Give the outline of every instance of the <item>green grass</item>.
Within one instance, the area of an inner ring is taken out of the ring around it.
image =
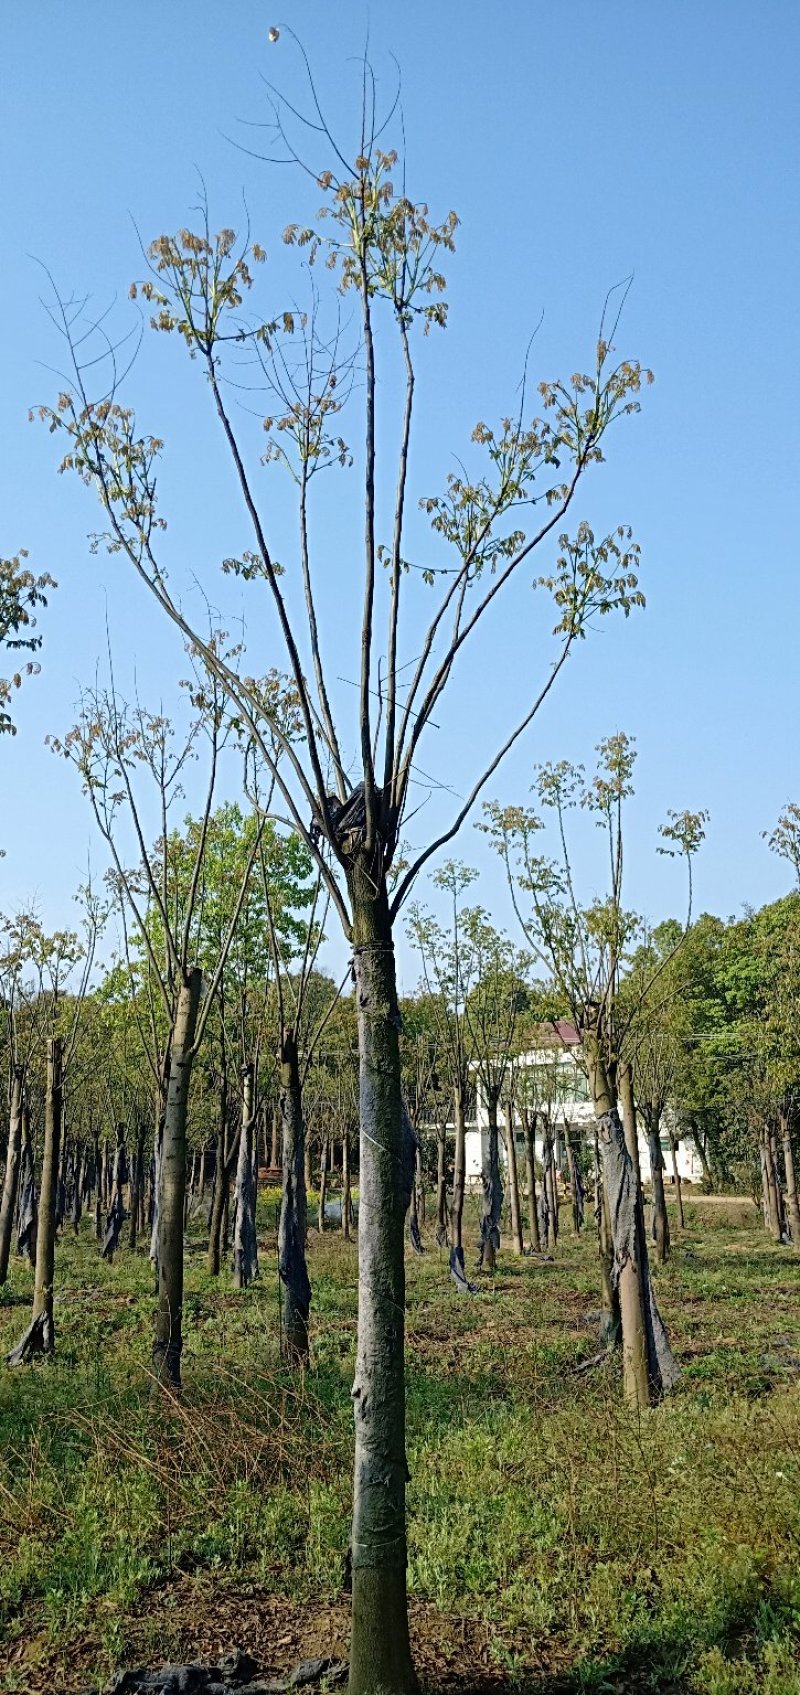
[[[598,1347],[586,1316],[598,1307],[596,1243],[562,1234],[555,1264],[516,1260],[504,1248],[496,1279],[471,1300],[458,1297],[431,1237],[425,1257],[408,1261],[409,1581],[423,1675],[434,1689],[463,1650],[459,1688],[686,1691],[696,1695],[796,1695],[800,1687],[800,1373],[800,1261],[766,1240],[754,1210],[692,1202],[669,1264],[657,1273],[658,1297],[684,1368],[679,1388],[664,1406],[638,1419],[623,1407],[616,1364],[575,1376],[573,1366]],[[166,1608],[177,1635],[192,1640],[194,1599],[208,1582],[307,1620],[340,1603],[348,1533],[357,1250],[333,1234],[308,1239],[314,1297],[311,1371],[296,1380],[279,1363],[279,1311],[272,1204],[261,1204],[261,1280],[243,1295],[207,1276],[200,1251],[188,1255],[183,1397],[168,1410],[154,1394],[148,1366],[153,1302],[148,1260],[123,1249],[109,1268],[100,1260],[86,1221],[78,1240],[68,1230],[57,1254],[56,1359],[0,1377],[0,1669],[3,1691],[84,1690],[137,1648],[159,1660]],[[6,1351],[23,1328],[31,1274],[18,1260],[0,1297],[0,1347]]]

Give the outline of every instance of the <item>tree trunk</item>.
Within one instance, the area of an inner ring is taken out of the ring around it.
[[[662,1264],[666,1262],[670,1249],[670,1233],[664,1182],[664,1165],[660,1139],[660,1119],[657,1112],[653,1112],[647,1119],[648,1146],[651,1169],[652,1201],[652,1236],[655,1243],[658,1262]]]
[[[230,1228],[230,1178],[238,1151],[239,1139],[237,1134],[232,1148],[230,1163],[226,1162],[226,1180],[222,1219],[220,1251],[222,1261],[226,1260],[229,1248]]]
[[[774,1158],[774,1137],[766,1123],[762,1131],[768,1212],[768,1222],[769,1232],[775,1241],[779,1243],[783,1240],[781,1213],[781,1200]]]
[[[246,1288],[258,1275],[255,1205],[256,1198],[253,1170],[254,1096],[254,1067],[248,1063],[243,1072],[243,1092],[242,1121],[239,1144],[235,1191],[234,1239],[233,1266],[235,1288]]]
[[[772,1167],[775,1177],[780,1238],[782,1243],[787,1243],[790,1239],[787,1218],[785,1198],[780,1176],[777,1127],[774,1119],[769,1122],[769,1139]]]
[[[35,1266],[38,1229],[38,1206],[28,1104],[23,1094],[22,1133],[22,1149],[17,1208],[17,1252]]]
[[[466,1092],[462,1081],[458,1081],[454,1089],[454,1112],[455,1134],[452,1206],[450,1216],[450,1237],[451,1247],[459,1250],[463,1250],[463,1218],[466,1171],[466,1158],[465,1135]]]
[[[552,1140],[549,1122],[543,1119],[542,1140],[542,1174],[537,1203],[539,1235],[543,1250],[547,1251],[551,1242],[551,1207],[552,1189],[550,1174],[553,1154],[552,1149]]]
[[[435,1235],[437,1243],[440,1247],[448,1243],[447,1168],[447,1154],[446,1127],[440,1124],[437,1136],[437,1176],[436,1199],[436,1226]]]
[[[327,1133],[323,1132],[321,1137],[320,1156],[320,1175],[318,1205],[318,1230],[320,1234],[324,1233],[325,1227],[325,1210],[327,1195],[327,1176],[329,1139]]]
[[[625,1142],[626,1147],[633,1166],[637,1195],[641,1201],[642,1193],[642,1186],[637,1119],[634,1096],[632,1065],[622,1061],[617,1068],[617,1084]]]
[[[524,1119],[526,1154],[528,1212],[530,1245],[532,1252],[541,1253],[541,1248],[537,1204],[535,1162],[535,1118],[526,1112]]]
[[[125,1161],[124,1126],[120,1124],[117,1128],[117,1141],[113,1166],[113,1180],[110,1206],[107,1217],[101,1254],[103,1258],[111,1262],[118,1245],[125,1218],[123,1191]]]
[[[513,1105],[509,1100],[506,1106],[506,1149],[508,1165],[512,1239],[515,1254],[521,1256],[524,1252],[524,1247],[520,1207],[520,1203]]]
[[[53,1319],[53,1290],[56,1230],[56,1209],[63,1112],[62,1044],[59,1038],[52,1038],[47,1042],[43,1162],[39,1202],[33,1306],[31,1323],[20,1341],[7,1357],[8,1364],[25,1363],[35,1352],[54,1353],[55,1335]]]
[[[94,1232],[96,1240],[101,1240],[103,1232],[102,1220],[101,1163],[101,1158],[99,1138],[95,1135],[93,1158],[94,1168],[93,1172],[94,1190]]]
[[[418,1192],[414,1173],[412,1177],[409,1207],[409,1238],[415,1251],[421,1253],[423,1249],[420,1233],[420,1227],[418,1205]],[[415,1149],[415,1166],[418,1156],[418,1149]]]
[[[782,1111],[779,1115],[784,1161],[786,1184],[786,1192],[791,1238],[795,1247],[800,1246],[800,1205],[798,1195],[790,1128],[790,1122],[788,1114]]]
[[[24,1070],[23,1066],[13,1066],[8,1144],[2,1196],[0,1203],[0,1284],[5,1283],[7,1277],[14,1218],[17,1203],[22,1143],[22,1133]]]
[[[580,1147],[576,1148],[571,1130],[567,1124],[563,1134],[566,1139],[566,1161],[569,1167],[569,1190],[571,1190],[571,1212],[573,1212],[573,1236],[580,1236],[585,1212],[586,1193],[583,1184],[583,1168],[581,1168]]]
[[[220,1085],[219,1122],[216,1149],[216,1163],[209,1229],[207,1256],[207,1272],[218,1277],[226,1250],[227,1233],[226,1216],[230,1179],[238,1150],[238,1132],[232,1144],[228,1144],[228,1096],[227,1077],[224,1072]]]
[[[74,1159],[73,1189],[72,1194],[71,1220],[75,1234],[79,1233],[80,1222],[83,1208],[83,1183],[84,1151],[81,1145],[76,1145]]]
[[[407,1608],[405,1491],[408,1474],[405,1448],[404,1327],[405,1298],[404,1223],[409,1197],[405,1190],[398,1011],[394,949],[385,880],[376,894],[373,867],[358,861],[350,869],[359,1047],[361,1109],[358,1346],[353,1398],[355,1418],[355,1466],[352,1538],[352,1628],[349,1692],[355,1695],[409,1695],[417,1688],[410,1652]]]
[[[308,1324],[311,1296],[305,1253],[307,1200],[305,1132],[298,1055],[294,1029],[286,1026],[281,1035],[280,1069],[280,1107],[282,1122],[282,1192],[278,1239],[279,1273],[284,1290],[282,1354],[289,1364],[304,1364],[308,1357]]]
[[[703,1136],[694,1123],[690,1122],[689,1127],[702,1167],[704,1184],[708,1193],[713,1193],[715,1189],[714,1177],[708,1159]]]
[[[760,1135],[760,1145],[759,1149],[762,1190],[762,1214],[764,1230],[769,1233],[770,1227],[770,1194],[768,1174],[768,1159],[765,1129],[762,1124]]]
[[[619,1290],[614,1278],[614,1250],[607,1191],[603,1176],[599,1139],[595,1130],[595,1209],[598,1231],[598,1252],[601,1268],[601,1283],[602,1313],[600,1325],[600,1340],[608,1347],[620,1347],[622,1336],[622,1324],[620,1308]]]
[[[153,1363],[157,1379],[176,1389],[180,1389],[184,1263],[183,1228],[186,1169],[186,1126],[195,1034],[203,973],[195,966],[181,983],[170,1046],[169,1067],[159,1179],[158,1216],[158,1304],[156,1312]]]
[[[685,1220],[682,1191],[682,1183],[678,1163],[676,1141],[671,1127],[668,1132],[669,1136],[672,1168],[677,1200],[679,1226],[681,1230],[685,1229]]]
[[[110,1164],[108,1138],[104,1138],[102,1143],[101,1160],[101,1184],[102,1212],[107,1212],[110,1202]]]
[[[342,1205],[341,1226],[344,1239],[350,1242],[351,1236],[351,1193],[349,1147],[349,1132],[345,1130],[342,1136]]]
[[[636,1411],[646,1407],[672,1387],[679,1374],[655,1300],[649,1271],[641,1197],[629,1144],[638,1142],[632,1091],[632,1078],[628,1066],[618,1068],[627,1118],[626,1133],[622,1128],[596,1031],[584,1030],[584,1050],[595,1110],[613,1244],[613,1280],[619,1290],[623,1351],[623,1370],[626,1399]]]
[[[62,1044],[59,1038],[48,1040],[43,1161],[39,1203],[39,1220],[34,1288],[33,1320],[45,1315],[43,1346],[45,1352],[53,1352],[55,1345],[53,1318],[53,1292],[55,1245],[56,1191],[58,1177],[63,1115]]]
[[[573,1234],[577,1237],[580,1233],[580,1225],[579,1202],[575,1154],[570,1133],[566,1134],[566,1151],[570,1185]]]
[[[135,1183],[132,1179],[130,1206],[129,1245],[131,1252],[136,1250],[138,1233],[143,1215],[143,1201],[145,1181],[145,1126],[139,1121],[137,1129],[134,1160]]]
[[[416,1205],[419,1224],[424,1227],[426,1222],[426,1203],[421,1140],[418,1139],[415,1164],[415,1189]]]
[[[547,1169],[547,1178],[549,1193],[549,1212],[551,1239],[551,1244],[554,1251],[557,1246],[560,1223],[560,1203],[558,1185],[558,1172],[555,1143],[551,1135],[551,1144],[550,1157]]]
[[[269,1160],[270,1168],[274,1170],[278,1167],[280,1154],[280,1140],[281,1118],[280,1107],[276,1106],[273,1111],[271,1125],[271,1142]]]
[[[164,1062],[162,1061],[155,1091],[155,1115],[153,1153],[148,1172],[149,1199],[148,1220],[150,1239],[149,1258],[155,1272],[155,1295],[157,1300],[159,1293],[158,1253],[159,1249],[159,1209],[160,1177],[164,1135],[164,1118],[166,1103],[166,1087],[167,1081]]]
[[[625,1395],[631,1405],[640,1409],[652,1404],[648,1377],[644,1303],[645,1299],[643,1268],[646,1251],[643,1199],[632,1069],[628,1062],[619,1064],[617,1076],[625,1147],[632,1166],[634,1223],[632,1248],[619,1276],[623,1343],[623,1371]]]
[[[652,1234],[656,1247],[657,1261],[662,1264],[667,1261],[670,1249],[670,1233],[663,1174],[664,1168],[658,1129],[648,1130],[648,1137],[651,1168],[652,1198],[653,1213],[652,1220]]]
[[[503,1193],[499,1167],[498,1095],[495,1088],[491,1087],[486,1090],[487,1099],[488,1135],[487,1158],[482,1172],[483,1194],[478,1266],[494,1273],[496,1266],[496,1257],[500,1244],[500,1220],[502,1211]]]

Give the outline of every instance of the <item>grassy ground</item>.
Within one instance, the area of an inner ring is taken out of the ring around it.
[[[429,1690],[654,1691],[698,1695],[797,1695],[800,1685],[800,1269],[797,1256],[768,1242],[750,1203],[726,1206],[691,1201],[671,1261],[658,1275],[658,1297],[684,1368],[680,1386],[666,1405],[638,1420],[623,1408],[616,1364],[575,1375],[575,1365],[596,1351],[597,1262],[591,1235],[576,1243],[563,1228],[556,1263],[517,1261],[504,1250],[496,1279],[472,1299],[458,1297],[430,1235],[426,1257],[408,1262],[410,1584],[415,1656]],[[57,1254],[57,1359],[0,1377],[0,1690],[40,1694],[95,1689],[116,1665],[208,1656],[240,1642],[278,1672],[307,1654],[347,1652],[347,1602],[343,1582],[349,1515],[356,1250],[335,1234],[309,1237],[313,1288],[313,1367],[300,1382],[279,1367],[274,1207],[261,1202],[262,1279],[243,1295],[206,1275],[199,1250],[188,1256],[183,1398],[167,1411],[154,1399],[147,1367],[152,1301],[148,1261],[123,1249],[111,1268],[100,1262],[87,1220],[77,1241],[67,1232]],[[30,1292],[30,1272],[17,1261],[0,1301],[0,1350],[5,1351],[22,1331]]]

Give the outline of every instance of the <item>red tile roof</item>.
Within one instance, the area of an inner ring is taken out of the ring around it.
[[[566,1019],[557,1019],[539,1026],[538,1033],[543,1045],[560,1045],[569,1047],[579,1045],[581,1040],[580,1035],[573,1021]]]

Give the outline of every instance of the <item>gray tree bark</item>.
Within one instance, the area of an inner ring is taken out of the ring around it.
[[[466,1103],[463,1082],[459,1081],[454,1087],[454,1112],[455,1134],[452,1206],[450,1216],[450,1238],[451,1246],[457,1249],[463,1249],[463,1218],[466,1168],[465,1127]]]
[[[541,1253],[541,1247],[537,1203],[535,1160],[535,1116],[526,1111],[524,1115],[524,1128],[525,1134],[528,1218],[531,1252]]]
[[[651,1113],[646,1122],[651,1173],[652,1195],[652,1235],[656,1248],[656,1255],[659,1263],[665,1263],[669,1255],[670,1247],[670,1232],[664,1181],[664,1165],[660,1139],[660,1121],[657,1114]]]
[[[100,1146],[99,1139],[95,1134],[93,1141],[93,1180],[94,1202],[94,1235],[97,1240],[102,1239],[102,1212]]]
[[[17,1223],[17,1250],[20,1255],[27,1258],[31,1266],[35,1265],[38,1227],[38,1208],[28,1106],[23,1095],[21,1167],[18,1190]]]
[[[669,1133],[671,1159],[677,1202],[679,1226],[681,1230],[685,1229],[685,1220],[682,1191],[682,1183],[678,1163],[676,1141],[671,1127]]]
[[[157,1380],[175,1389],[180,1389],[181,1375],[183,1286],[184,1276],[183,1225],[186,1172],[186,1126],[195,1034],[203,973],[196,967],[190,970],[180,986],[174,1025],[171,1036],[167,1090],[159,1178],[158,1215],[158,1302],[156,1311],[153,1363]]]
[[[759,1153],[762,1190],[762,1214],[764,1229],[769,1233],[770,1227],[770,1195],[765,1131],[762,1125]]]
[[[55,1255],[57,1190],[61,1144],[63,1111],[62,1046],[60,1039],[52,1038],[47,1045],[43,1164],[40,1190],[32,1319],[28,1328],[18,1344],[7,1356],[7,1362],[13,1365],[24,1363],[36,1352],[53,1353],[55,1349],[55,1332],[53,1318],[53,1288]]]
[[[75,1234],[79,1233],[80,1222],[83,1208],[83,1196],[84,1162],[87,1156],[82,1146],[78,1143],[75,1148],[74,1157],[73,1183],[71,1203],[71,1220]]]
[[[271,1130],[271,1140],[269,1162],[271,1169],[275,1170],[279,1166],[280,1148],[281,1118],[280,1110],[277,1105],[272,1113]]]
[[[585,1192],[579,1154],[574,1143],[571,1131],[566,1129],[566,1151],[570,1179],[573,1231],[576,1236],[580,1235],[584,1221],[584,1212]]]
[[[13,1228],[19,1185],[22,1139],[24,1067],[14,1066],[12,1076],[8,1144],[2,1196],[0,1203],[0,1284],[5,1283],[7,1277]]]
[[[101,1256],[111,1262],[118,1245],[126,1215],[124,1210],[123,1191],[125,1160],[124,1126],[120,1124],[117,1128],[117,1140],[114,1158],[111,1203],[108,1214]]]
[[[494,1088],[487,1088],[488,1143],[486,1159],[482,1173],[483,1193],[478,1266],[494,1273],[496,1265],[496,1256],[500,1246],[500,1221],[502,1212],[503,1190],[500,1176],[499,1155],[498,1095]]]
[[[800,1246],[800,1212],[789,1116],[785,1111],[779,1114],[786,1183],[786,1195],[790,1229],[792,1241],[795,1246]]]
[[[436,1220],[435,1239],[440,1247],[448,1243],[447,1166],[446,1126],[440,1124],[437,1135],[437,1177],[436,1200]]]
[[[637,1410],[645,1409],[675,1384],[679,1370],[670,1350],[667,1335],[656,1304],[648,1264],[640,1186],[630,1145],[638,1146],[630,1072],[624,1067],[619,1067],[619,1078],[627,1111],[627,1122],[624,1132],[617,1110],[599,1043],[593,1031],[585,1031],[584,1046],[594,1104],[613,1247],[612,1279],[619,1291],[622,1337],[624,1392],[629,1404]]]
[[[132,1252],[136,1249],[139,1226],[143,1211],[143,1202],[145,1174],[145,1133],[144,1126],[140,1121],[137,1126],[137,1131],[131,1171],[130,1200],[129,1246]]]
[[[521,1256],[524,1252],[524,1246],[521,1216],[513,1105],[510,1101],[506,1104],[505,1114],[506,1120],[506,1148],[508,1167],[512,1242],[515,1254]]]
[[[772,1169],[774,1174],[780,1234],[780,1241],[787,1244],[790,1238],[784,1193],[780,1177],[777,1126],[774,1119],[770,1119],[768,1133]]]
[[[595,1129],[595,1211],[598,1233],[598,1254],[601,1270],[601,1288],[602,1310],[600,1325],[600,1338],[604,1345],[615,1348],[621,1345],[622,1327],[618,1286],[614,1278],[614,1250],[608,1199],[603,1173],[598,1133]]]
[[[689,1126],[701,1164],[703,1172],[703,1180],[709,1193],[713,1193],[715,1189],[715,1179],[707,1156],[704,1139],[702,1133],[692,1121]]]
[[[414,1252],[421,1255],[424,1251],[420,1231],[420,1225],[418,1201],[418,1189],[416,1179],[416,1167],[419,1156],[419,1149],[416,1138],[416,1134],[409,1118],[407,1122],[407,1128],[414,1140],[414,1156],[413,1167],[410,1180],[409,1211],[409,1218],[408,1227],[410,1243]]]
[[[638,1145],[638,1131],[634,1101],[632,1068],[623,1062],[618,1068],[617,1078],[621,1108],[624,1143],[630,1164],[630,1175],[619,1158],[615,1143],[616,1130],[612,1118],[605,1140],[601,1122],[600,1141],[605,1182],[608,1190],[616,1273],[619,1281],[622,1325],[623,1371],[626,1398],[632,1406],[642,1408],[651,1404],[650,1382],[648,1370],[645,1307],[644,1259],[646,1254],[643,1197]],[[621,1267],[618,1243],[624,1234],[618,1217],[614,1191],[610,1186],[610,1172],[618,1175],[621,1192],[630,1192],[633,1219],[631,1244],[623,1247],[624,1261]]]
[[[551,1134],[550,1143],[550,1158],[548,1163],[547,1172],[551,1245],[554,1251],[558,1241],[560,1223],[560,1202],[558,1186],[558,1170],[554,1140]]]
[[[404,1345],[405,1279],[404,1250],[405,1194],[398,1008],[393,938],[384,879],[377,884],[370,866],[357,860],[350,868],[360,1072],[360,1181],[358,1346],[353,1398],[355,1418],[355,1465],[352,1540],[352,1629],[349,1695],[410,1695],[417,1687],[411,1658],[407,1616],[405,1491],[408,1475],[405,1446]]]
[[[158,1266],[159,1238],[159,1210],[160,1176],[163,1147],[165,1099],[161,1099],[161,1092],[159,1089],[156,1100],[156,1115],[153,1156],[150,1169],[150,1242],[149,1257],[155,1271],[155,1293],[157,1298],[159,1289]]]
[[[418,1140],[415,1163],[415,1194],[417,1213],[420,1225],[424,1227],[426,1220],[426,1201],[422,1149],[422,1143]]]
[[[288,1026],[282,1031],[280,1061],[280,1108],[282,1124],[282,1192],[278,1239],[279,1273],[284,1292],[282,1351],[287,1363],[303,1365],[308,1357],[308,1322],[312,1293],[306,1263],[306,1227],[307,1195],[305,1175],[306,1148],[298,1054],[294,1030]]]
[[[256,1198],[253,1167],[254,1111],[254,1067],[248,1063],[243,1073],[243,1105],[235,1188],[233,1271],[235,1287],[240,1289],[248,1286],[258,1275],[255,1205]]]
[[[768,1125],[764,1124],[762,1132],[763,1157],[765,1174],[769,1232],[774,1240],[779,1243],[784,1240],[781,1199],[774,1156],[774,1137]]]

